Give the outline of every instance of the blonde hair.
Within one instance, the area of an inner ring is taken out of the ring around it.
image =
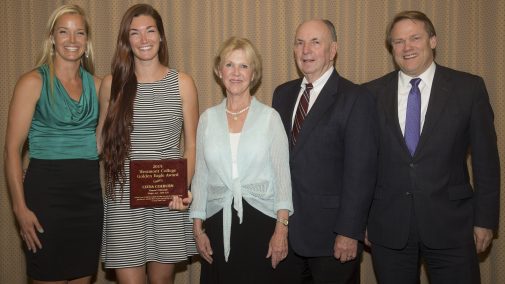
[[[75,14],[79,15],[83,18],[85,25],[85,30],[87,37],[86,51],[85,52],[86,56],[82,56],[81,61],[81,66],[90,73],[94,75],[94,54],[91,36],[91,31],[87,17],[83,9],[77,5],[73,4],[67,4],[59,7],[53,12],[48,21],[46,27],[46,37],[43,43],[42,50],[36,64],[36,69],[44,64],[48,65],[50,76],[50,85],[51,93],[53,93],[54,65],[54,46],[52,38],[56,23],[64,14]]]
[[[223,61],[230,53],[236,50],[243,50],[246,56],[246,58],[250,61],[253,72],[253,79],[250,84],[250,88],[252,89],[258,84],[261,79],[262,73],[262,65],[261,58],[258,51],[252,43],[246,38],[231,37],[224,42],[223,42],[214,61],[214,73],[219,76],[219,69],[222,67]]]

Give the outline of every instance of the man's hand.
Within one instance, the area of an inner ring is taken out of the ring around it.
[[[476,251],[477,253],[481,253],[485,251],[491,243],[493,238],[493,231],[490,229],[474,226],[474,239],[476,247]]]
[[[344,263],[355,259],[357,254],[357,247],[358,241],[354,239],[340,235],[336,235],[338,236],[335,238],[334,249],[334,257]]]

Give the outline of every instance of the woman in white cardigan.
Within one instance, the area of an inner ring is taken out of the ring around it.
[[[289,150],[288,141],[280,117],[275,110],[261,103],[251,95],[251,90],[261,79],[261,60],[256,49],[248,39],[232,37],[223,43],[215,60],[214,71],[219,78],[226,92],[226,97],[221,104],[210,108],[201,115],[197,132],[197,148],[196,171],[192,182],[193,202],[191,206],[190,216],[194,221],[193,229],[199,253],[205,261],[202,261],[201,283],[279,283],[275,278],[275,269],[288,253],[287,237],[288,233],[288,218],[293,212],[289,166]]]

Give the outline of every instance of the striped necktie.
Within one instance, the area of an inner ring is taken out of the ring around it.
[[[296,144],[297,138],[301,130],[302,125],[305,118],[308,112],[308,108],[310,97],[310,91],[313,87],[312,83],[307,83],[304,91],[301,97],[297,108],[293,125],[292,130],[292,143],[293,147]]]

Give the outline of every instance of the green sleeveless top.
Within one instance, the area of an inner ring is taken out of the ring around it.
[[[81,159],[94,160],[98,159],[96,143],[96,129],[99,111],[98,102],[93,76],[80,66],[79,72],[82,79],[82,84],[83,90],[79,101],[75,101],[70,97],[57,77],[55,77],[53,82],[54,94],[51,95],[49,69],[47,65],[43,65],[37,69],[42,77],[43,82],[41,94],[36,106],[28,136],[30,157],[40,159],[56,160],[61,159]]]

